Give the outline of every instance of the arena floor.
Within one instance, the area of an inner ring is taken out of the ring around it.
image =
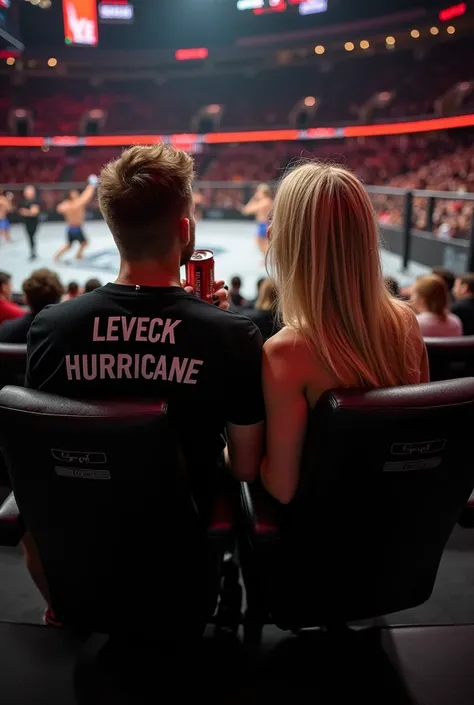
[[[38,258],[34,263],[28,262],[28,251],[26,235],[21,225],[13,225],[12,230],[13,244],[4,243],[0,244],[0,269],[12,274],[15,291],[21,290],[21,284],[33,269],[44,266],[53,267],[60,275],[65,284],[76,280],[81,286],[91,277],[99,278],[102,282],[113,281],[118,272],[119,256],[111,235],[105,223],[101,221],[90,221],[86,224],[85,231],[90,240],[90,246],[86,249],[84,261],[79,262],[74,259],[74,252],[68,253],[60,265],[53,265],[53,256],[65,240],[65,226],[61,223],[43,223],[37,233]],[[256,281],[265,274],[264,262],[255,242],[255,226],[252,222],[230,221],[202,221],[197,224],[197,247],[214,250],[216,263],[216,276],[229,282],[233,275],[240,275],[243,280],[243,296],[250,298],[254,298]],[[384,274],[396,277],[402,286],[411,283],[415,277],[426,272],[426,268],[413,264],[407,273],[401,273],[400,257],[384,250],[383,255]]]

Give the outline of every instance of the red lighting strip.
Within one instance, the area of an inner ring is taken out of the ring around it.
[[[455,18],[461,16],[465,14],[467,10],[467,4],[464,2],[462,2],[457,4],[440,11],[439,14],[439,19],[442,21],[448,21]]]
[[[194,134],[154,135],[122,135],[79,137],[75,136],[31,137],[0,136],[0,147],[41,147],[45,145],[52,147],[61,147],[78,145],[91,147],[124,146],[135,144],[153,144],[160,141],[164,141],[177,145],[198,142],[209,144],[217,144],[290,141],[318,139],[343,138],[408,134],[474,126],[474,113],[460,116],[373,125],[356,125],[337,128],[333,127],[312,128],[300,131],[295,129],[210,133],[203,135]]]
[[[396,123],[373,125],[350,126],[344,128],[344,137],[357,137],[407,134],[457,128],[474,126],[474,114],[460,116]]]
[[[286,0],[280,0],[279,5],[253,9],[253,14],[260,15],[268,13],[280,12],[284,12],[287,8]]]
[[[180,61],[193,60],[202,60],[207,58],[209,53],[207,48],[191,48],[189,49],[180,49],[175,52],[175,56],[176,60]]]
[[[294,141],[300,138],[300,131],[287,129],[289,130],[242,131],[222,133],[210,133],[204,136],[205,143],[210,144],[217,144],[237,142],[238,143],[244,143],[268,141]]]

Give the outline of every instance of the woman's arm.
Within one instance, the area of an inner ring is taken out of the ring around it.
[[[294,343],[277,336],[268,340],[263,349],[263,384],[266,413],[266,432],[267,454],[262,466],[261,474],[262,482],[269,493],[282,503],[289,503],[295,495],[299,480],[301,455],[307,426],[308,407],[301,381],[298,376],[299,371]]]

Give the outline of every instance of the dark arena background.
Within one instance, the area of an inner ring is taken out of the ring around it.
[[[73,248],[55,263],[54,255],[64,243],[65,222],[57,207],[71,190],[84,191],[90,177],[129,146],[165,142],[192,153],[196,169],[197,248],[214,251],[216,275],[228,282],[239,276],[242,286],[231,294],[250,302],[257,296],[257,282],[268,275],[264,256],[257,246],[255,218],[242,212],[259,183],[270,184],[273,195],[286,171],[301,160],[320,159],[349,167],[364,181],[378,219],[384,276],[394,278],[400,296],[408,298],[415,279],[441,266],[457,277],[474,271],[474,1],[409,0],[0,0],[0,271],[11,275],[12,299],[23,306],[22,284],[35,268],[53,268],[69,296],[82,291],[88,279],[114,282],[119,270],[119,254],[94,197],[88,204],[84,229],[89,243],[80,259]],[[433,591],[413,607],[356,622],[351,632],[337,613],[315,633],[279,629],[270,618],[257,647],[250,629],[218,629],[219,623],[207,626],[203,640],[189,643],[178,633],[163,642],[157,629],[169,606],[145,589],[148,571],[159,572],[162,584],[168,581],[169,552],[176,527],[157,522],[161,534],[150,542],[133,523],[126,530],[153,550],[145,552],[117,554],[116,580],[133,569],[147,599],[122,603],[127,632],[142,632],[118,654],[79,632],[41,626],[45,604],[28,573],[19,547],[0,547],[0,705],[181,702],[190,697],[220,704],[270,702],[340,705],[356,701],[385,705],[472,705],[474,701],[474,533],[466,524],[474,523],[467,507],[461,523],[455,526],[442,557]],[[336,568],[344,578],[340,596],[351,592],[355,574],[341,570],[344,541],[336,499],[333,520],[325,529],[335,555],[320,560]],[[26,186],[34,185],[40,210],[35,251],[31,251],[21,212]],[[454,368],[474,370],[474,338],[466,336],[463,353],[455,353]],[[307,549],[308,581],[319,571],[320,557]],[[270,533],[259,563],[266,570],[273,551]],[[130,465],[130,503],[142,501]],[[432,495],[426,494],[418,507],[422,524]],[[436,525],[426,540],[428,553],[438,539]],[[354,456],[352,470],[358,473],[366,458]],[[393,545],[388,560],[404,562]],[[280,573],[281,581],[292,569],[291,558]],[[165,511],[163,496],[156,502],[157,515]],[[472,414],[464,436],[471,437],[474,421]],[[376,441],[367,434],[366,454]],[[51,525],[48,530],[62,536],[60,527]],[[5,362],[0,349],[0,381]],[[1,501],[10,492],[0,487]]]

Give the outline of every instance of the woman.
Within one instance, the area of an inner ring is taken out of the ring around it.
[[[267,278],[261,284],[259,288],[259,294],[256,302],[254,308],[244,312],[244,315],[252,320],[262,333],[263,340],[265,341],[275,334],[281,328],[279,316],[276,310],[277,300],[277,296],[275,287],[272,281]]]
[[[445,281],[439,275],[432,275],[423,276],[416,280],[412,288],[412,305],[417,315],[419,326],[424,337],[457,337],[463,335],[463,326],[460,318],[449,312],[449,291]]]
[[[297,168],[283,179],[276,199],[270,239],[270,256],[275,272],[281,315],[285,327],[265,343],[263,361],[263,380],[267,419],[267,455],[262,467],[262,480],[268,491],[281,502],[288,503],[293,499],[298,485],[300,461],[309,412],[326,389],[346,387],[374,388],[426,382],[429,378],[427,354],[415,316],[407,305],[391,296],[386,289],[381,270],[377,224],[370,199],[358,178],[344,168],[309,162]]]

